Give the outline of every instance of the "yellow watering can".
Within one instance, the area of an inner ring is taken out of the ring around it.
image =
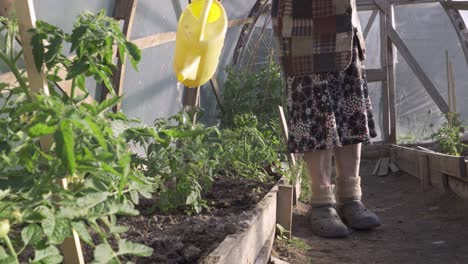
[[[174,64],[174,68],[178,81],[188,87],[198,87],[209,81],[216,71],[225,38],[228,23],[227,16],[223,7],[217,0],[194,0],[183,12],[179,20],[178,28],[176,36],[176,44]]]

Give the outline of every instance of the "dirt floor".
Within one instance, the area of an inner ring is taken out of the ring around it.
[[[444,263],[454,264],[468,263],[468,203],[454,196],[446,197],[436,205],[425,206],[418,178],[404,174],[379,177],[370,174],[375,163],[371,161],[363,161],[361,171],[364,196],[363,200],[366,205],[380,216],[384,225],[372,232],[353,232],[348,239],[324,239],[313,235],[310,231],[307,216],[308,205],[301,204],[296,208],[293,220],[293,236],[297,238],[287,241],[276,241],[273,255],[287,262],[304,264],[309,263],[319,264],[360,263],[369,264],[376,263],[421,264]]]

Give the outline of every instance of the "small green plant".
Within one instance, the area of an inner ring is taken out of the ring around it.
[[[445,121],[441,128],[437,132],[432,135],[432,138],[435,139],[439,146],[441,152],[446,154],[451,155],[459,156],[468,145],[461,142],[462,131],[464,131],[464,127],[461,123],[459,119],[459,114],[450,112],[445,115]]]
[[[284,154],[280,150],[284,147],[279,132],[272,122],[261,126],[256,117],[252,114],[244,114],[234,117],[233,129],[225,129],[221,130],[221,135],[218,142],[216,142],[216,155],[221,165],[224,174],[232,176],[251,178],[257,179],[264,181],[271,179],[271,172],[283,174],[281,163],[286,159]]]
[[[217,161],[211,158],[209,140],[219,137],[219,131],[214,127],[205,128],[201,125],[195,125],[190,121],[189,114],[182,112],[168,119],[160,119],[156,120],[153,133],[147,135],[150,137],[139,137],[137,138],[133,135],[128,139],[142,146],[145,150],[145,156],[139,158],[136,166],[146,168],[145,173],[148,177],[155,178],[161,183],[158,187],[158,193],[159,199],[156,205],[164,212],[183,207],[188,213],[199,213],[206,205],[201,196],[202,190],[210,186],[218,167]]]
[[[282,225],[278,224],[276,224],[276,239],[281,241],[282,240],[288,240],[289,238],[288,234],[291,233],[285,229]]]
[[[228,68],[226,71],[228,76],[223,88],[223,110],[220,114],[221,126],[227,128],[232,128],[234,125],[234,117],[244,114],[251,113],[255,115],[261,125],[267,124],[271,120],[275,120],[279,123],[279,118],[277,112],[277,106],[283,104],[284,92],[284,84],[281,75],[280,66],[272,60],[267,68],[254,72],[248,70]]]

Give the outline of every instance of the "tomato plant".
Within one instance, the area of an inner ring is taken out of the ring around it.
[[[79,17],[71,34],[67,34],[55,27],[44,22],[38,22],[38,27],[34,31],[33,43],[36,66],[40,69],[44,63],[48,66],[50,83],[61,80],[58,73],[60,69],[67,69],[68,75],[64,78],[72,81],[72,91],[70,95],[58,92],[52,87],[50,95],[40,93],[34,94],[29,91],[26,78],[16,64],[23,53],[14,49],[13,44],[18,28],[15,20],[0,19],[6,25],[0,28],[5,35],[5,44],[0,51],[0,59],[16,77],[17,82],[13,84],[1,84],[0,118],[0,230],[3,235],[0,239],[0,263],[30,262],[35,263],[61,263],[63,258],[57,248],[75,230],[84,242],[95,248],[93,260],[97,263],[120,263],[119,257],[123,255],[149,256],[153,249],[120,238],[120,233],[127,231],[126,227],[117,225],[116,216],[121,215],[138,215],[135,207],[139,196],[150,197],[153,190],[153,179],[146,178],[141,172],[132,169],[131,162],[132,153],[128,149],[125,134],[113,131],[113,123],[123,114],[110,114],[108,110],[120,101],[120,97],[113,97],[101,103],[88,104],[83,101],[88,91],[85,85],[85,77],[91,77],[108,85],[111,71],[115,67],[111,58],[113,45],[117,45],[122,54],[128,53],[131,61],[136,65],[139,60],[139,52],[134,45],[126,41],[118,28],[118,23],[100,13],[96,15],[85,13]],[[76,57],[69,59],[63,55],[64,42],[71,43],[71,51],[76,51]],[[53,143],[47,150],[40,146],[40,139],[53,138]],[[65,178],[69,181],[68,189],[61,188],[60,181]],[[33,252],[34,258],[26,260],[24,255],[28,250]],[[73,96],[76,88],[82,90],[85,96]],[[47,40],[49,44],[44,45],[42,40]]]

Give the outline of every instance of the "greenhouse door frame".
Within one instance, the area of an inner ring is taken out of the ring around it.
[[[441,112],[446,113],[450,111],[448,104],[439,92],[434,84],[425,72],[405,43],[395,29],[394,10],[394,5],[398,5],[432,3],[439,3],[447,14],[454,27],[461,44],[468,65],[468,31],[465,23],[459,12],[461,10],[468,10],[468,1],[459,1],[455,2],[449,1],[421,0],[357,0],[358,11],[367,11],[372,10],[373,12],[364,30],[364,36],[366,37],[378,14],[380,14],[380,34],[381,56],[381,69],[368,69],[366,72],[369,82],[382,82],[382,87],[383,109],[384,113],[383,118],[383,142],[390,144],[397,144],[397,139],[396,130],[397,124],[396,120],[395,95],[396,89],[395,74],[396,51],[400,52],[402,56],[426,90]]]

